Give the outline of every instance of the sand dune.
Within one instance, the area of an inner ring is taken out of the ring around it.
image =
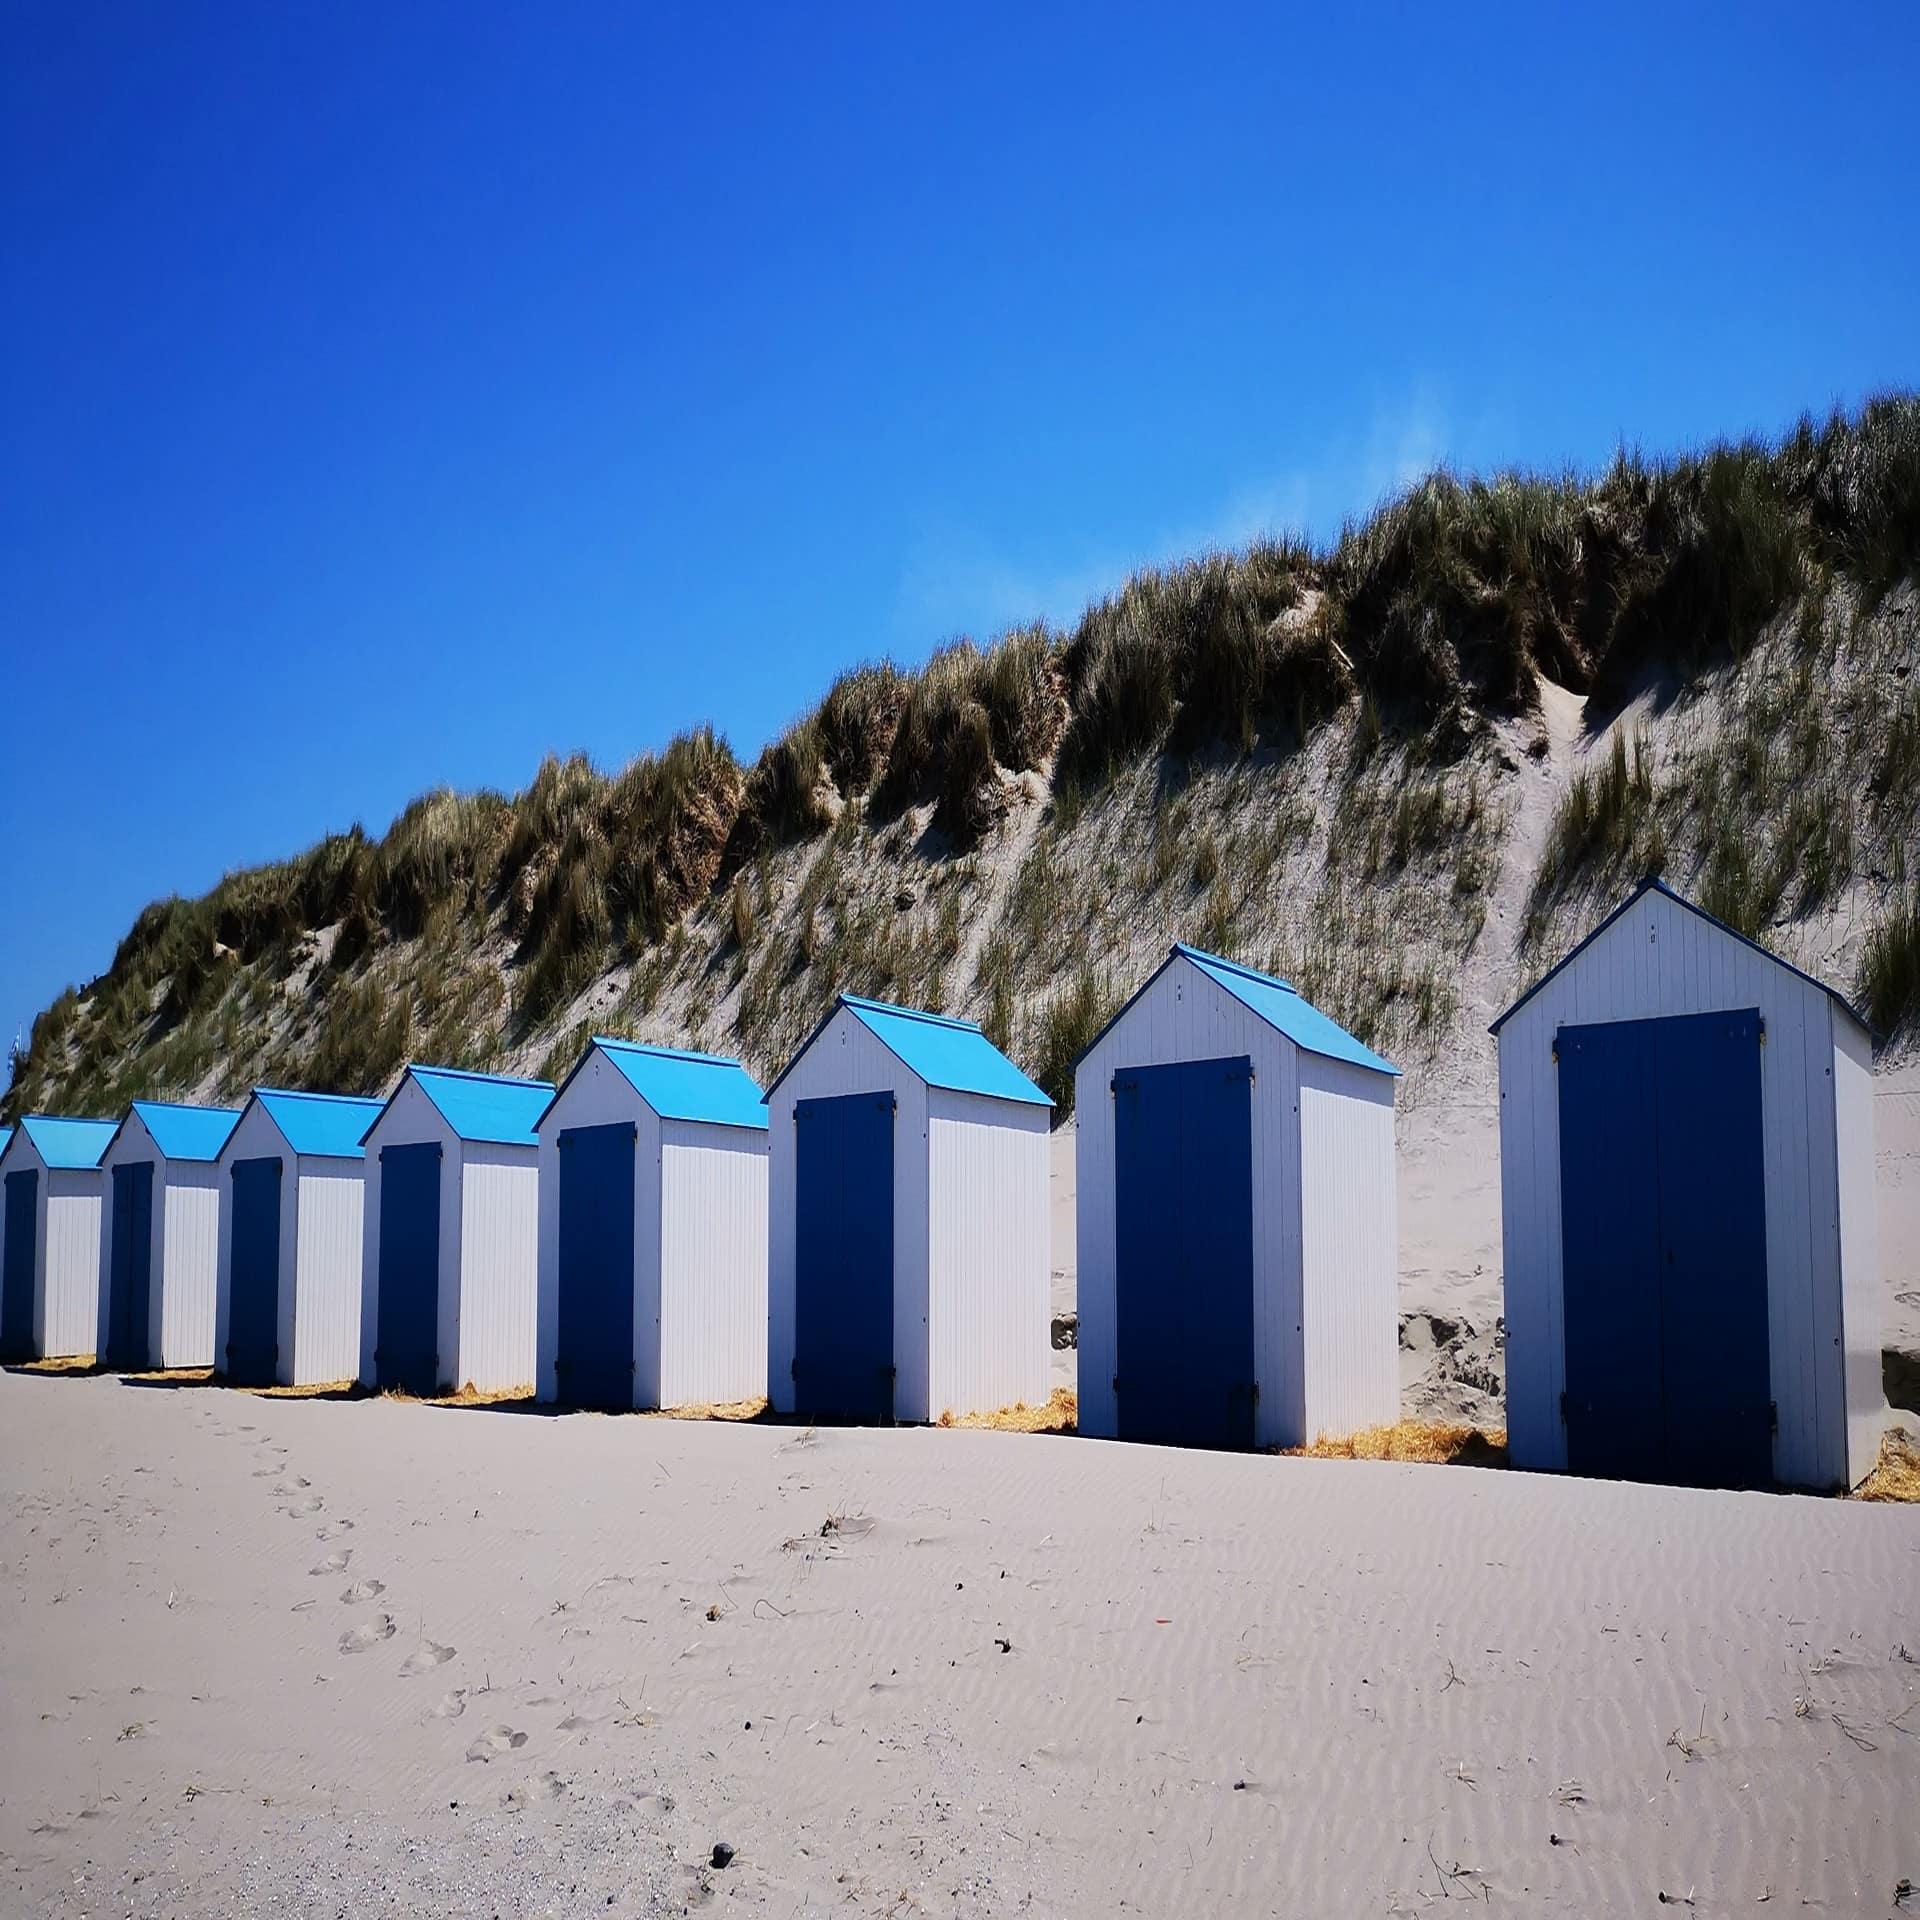
[[[1657,1911],[1660,1893],[1706,1912],[1808,1901],[1878,1913],[1920,1863],[1920,1511],[1790,1497],[1700,1494],[1475,1471],[1205,1455],[979,1432],[825,1430],[254,1398],[229,1391],[1,1376],[0,1906],[10,1913],[670,1913],[711,1900],[766,1913],[1387,1913],[1462,1895],[1523,1911]]]

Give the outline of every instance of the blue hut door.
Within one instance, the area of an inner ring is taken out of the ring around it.
[[[1578,1473],[1706,1486],[1766,1485],[1772,1478],[1772,1408],[1768,1338],[1761,1088],[1762,1018],[1752,1010],[1562,1028],[1558,1036],[1568,1468]]]
[[[1240,1057],[1122,1069],[1114,1075],[1116,1177],[1116,1393],[1119,1436],[1129,1440],[1241,1449],[1254,1444],[1256,1394],[1253,1351],[1251,1061]]]
[[[283,1162],[277,1157],[235,1161],[232,1170],[233,1202],[226,1376],[238,1385],[272,1385],[277,1377],[280,1276],[280,1240]]]
[[[107,1351],[101,1358],[106,1366],[125,1369],[144,1369],[151,1364],[150,1329],[153,1162],[121,1164],[113,1168],[113,1208],[109,1288]]]
[[[796,1411],[853,1420],[886,1422],[894,1417],[894,1096],[888,1091],[796,1102],[796,1231],[794,1379]]]
[[[560,1187],[557,1366],[559,1399],[578,1407],[623,1410],[634,1406],[635,1258],[635,1172],[637,1128],[628,1122],[562,1131],[559,1137]]]
[[[37,1231],[38,1170],[26,1170],[7,1175],[4,1249],[0,1251],[0,1361],[13,1362],[33,1358],[33,1325]]]
[[[442,1147],[437,1141],[385,1147],[380,1154],[380,1200],[375,1370],[377,1385],[430,1395],[439,1387],[438,1332]]]

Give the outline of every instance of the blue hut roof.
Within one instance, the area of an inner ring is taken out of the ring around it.
[[[739,1127],[765,1132],[768,1122],[759,1085],[737,1059],[692,1051],[656,1047],[598,1035],[548,1104],[556,1102],[597,1049],[661,1119]]]
[[[1305,1051],[1398,1077],[1399,1070],[1306,1000],[1290,983],[1183,944],[1172,949],[1192,962],[1231,995]]]
[[[410,1065],[407,1072],[461,1141],[531,1147],[537,1145],[535,1126],[555,1094],[552,1083],[539,1080]]]
[[[872,1032],[912,1072],[929,1086],[1050,1108],[1053,1101],[988,1040],[977,1024],[841,993],[830,1010],[768,1090],[768,1099],[842,1007]]]
[[[117,1123],[109,1120],[63,1118],[37,1115],[22,1116],[19,1126],[50,1170],[96,1170],[117,1129]]]
[[[256,1087],[250,1097],[264,1107],[294,1153],[305,1156],[364,1159],[361,1139],[383,1107],[378,1100]]]
[[[211,1162],[217,1159],[240,1118],[240,1110],[135,1099],[129,1112],[138,1115],[162,1155],[170,1159]]]
[[[1167,958],[1081,1051],[1074,1064],[1086,1058],[1169,965],[1184,957],[1217,985],[1302,1050],[1398,1078],[1401,1070],[1365,1045],[1309,1002],[1290,983],[1183,943],[1175,943]]]

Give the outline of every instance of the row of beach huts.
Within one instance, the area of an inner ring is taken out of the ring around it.
[[[765,1396],[778,1412],[910,1423],[1046,1402],[1050,1385],[1049,1099],[972,1024],[844,995],[764,1093],[737,1060],[597,1038],[561,1084],[412,1065],[385,1102],[257,1088],[239,1111],[139,1101],[118,1121],[30,1116],[0,1142],[0,1359],[87,1356],[118,1369],[211,1369],[234,1384],[296,1386],[345,1380],[427,1396],[458,1388],[605,1409],[725,1405]],[[1870,1032],[1843,998],[1650,880],[1498,1021],[1510,1456],[1517,1465],[1709,1485],[1850,1486],[1872,1468],[1881,1417]],[[1076,1067],[1079,1430],[1092,1435],[1231,1448],[1290,1444],[1394,1421],[1399,1410],[1394,1068],[1282,981],[1179,945],[1086,1050]]]

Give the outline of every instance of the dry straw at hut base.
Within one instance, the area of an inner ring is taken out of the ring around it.
[[[1046,1403],[1038,1407],[1029,1407],[1021,1403],[989,1413],[979,1413],[957,1416],[944,1411],[936,1424],[943,1428],[980,1429],[1027,1433],[1057,1432],[1070,1433],[1077,1428],[1077,1394],[1071,1389],[1055,1388]]]
[[[1497,1466],[1506,1464],[1506,1435],[1503,1429],[1483,1430],[1473,1426],[1404,1420],[1392,1424],[1368,1428],[1345,1436],[1320,1436],[1309,1446],[1277,1450],[1289,1457]]]
[[[1855,1499],[1877,1502],[1920,1502],[1920,1451],[1906,1434],[1896,1428],[1884,1433],[1876,1466],[1853,1495]]]

